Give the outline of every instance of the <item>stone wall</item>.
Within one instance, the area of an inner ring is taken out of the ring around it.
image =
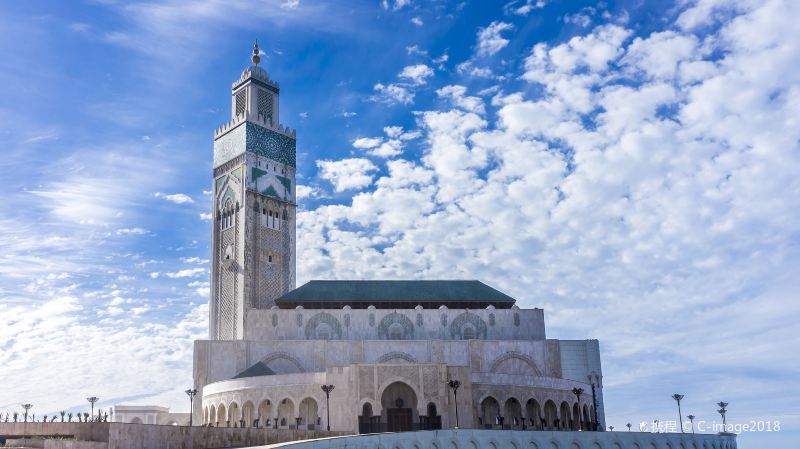
[[[255,447],[249,449],[335,449],[354,447],[365,449],[389,448],[398,449],[574,449],[737,449],[736,435],[719,435],[697,434],[620,432],[562,432],[522,431],[468,430],[455,430],[431,431],[407,433],[393,433],[351,436]]]
[[[203,449],[228,448],[272,444],[303,439],[307,439],[346,435],[348,432],[331,432],[307,430],[223,428],[168,426],[117,423],[0,423],[0,439],[4,440],[36,437],[63,438],[46,440],[44,449],[133,449]],[[101,443],[93,445],[79,445],[88,442]]]
[[[434,309],[352,309],[348,307],[340,309],[305,309],[299,307],[295,309],[248,310],[245,340],[313,340],[322,338],[336,340],[390,340],[389,327],[393,325],[402,331],[402,340],[463,340],[465,331],[471,332],[472,338],[483,340],[545,340],[544,314],[542,309],[496,309],[492,307],[484,309],[449,309],[445,307]]]

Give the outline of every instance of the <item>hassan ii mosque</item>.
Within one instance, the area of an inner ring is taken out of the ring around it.
[[[585,430],[604,429],[603,388],[598,340],[549,340],[546,334],[543,309],[517,307],[515,299],[487,285],[493,280],[314,280],[296,288],[296,132],[280,124],[280,87],[259,64],[256,50],[253,62],[231,86],[231,119],[214,132],[211,285],[208,339],[194,342],[194,384],[198,391],[192,412],[194,422],[216,427],[261,427],[303,429],[326,429],[364,433],[462,427],[478,429]]]

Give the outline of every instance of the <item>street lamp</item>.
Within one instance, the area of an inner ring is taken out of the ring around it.
[[[576,387],[572,389],[573,394],[575,394],[577,398],[578,406],[578,431],[582,431],[581,420],[581,412],[580,397],[583,393],[585,391],[581,388]]]
[[[191,427],[193,424],[193,397],[197,394],[198,390],[196,388],[193,388],[185,390],[185,392],[190,398],[190,417],[189,426]]]
[[[327,422],[326,420],[327,431],[330,431],[330,416],[329,399],[331,391],[333,391],[335,387],[334,385],[322,385],[321,388],[325,393],[326,395],[326,402]]]
[[[684,395],[678,394],[677,393],[672,395],[672,397],[677,403],[678,408],[680,425],[682,434],[684,431],[682,421],[682,416],[680,406],[680,402],[684,397]]]
[[[725,432],[727,432],[727,428],[725,415],[727,411],[726,408],[729,404],[725,402],[720,402],[716,404],[721,408],[718,411],[722,417],[723,421],[723,425]]]
[[[695,417],[695,415],[689,414],[691,415],[687,415],[687,417],[690,421],[691,428],[692,432],[692,434],[694,434],[693,421]]]
[[[457,391],[460,386],[460,381],[452,379],[448,381],[448,386],[453,390],[455,407],[455,416],[456,420],[455,427],[457,430],[459,427],[458,407],[457,398]]]
[[[87,401],[90,402],[91,406],[91,419],[94,420],[94,415],[93,411],[94,407],[94,404],[99,401],[99,398],[97,397],[92,396],[92,397],[87,398]]]
[[[25,403],[27,404],[22,404],[23,409],[25,410],[24,415],[24,421],[27,422],[28,413],[29,409],[33,407],[33,405],[29,403]]]

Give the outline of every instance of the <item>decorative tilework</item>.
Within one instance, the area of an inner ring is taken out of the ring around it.
[[[390,339],[389,330],[390,326],[396,323],[403,327],[403,339],[413,339],[414,335],[414,324],[409,318],[402,314],[395,312],[386,315],[381,321],[378,327],[378,333],[379,339],[386,340]]]
[[[327,324],[331,330],[331,339],[337,340],[341,339],[342,331],[340,321],[329,313],[322,312],[314,315],[308,320],[305,329],[305,334],[307,339],[312,340],[317,338],[317,327],[321,324]]]
[[[466,312],[457,316],[452,322],[450,326],[450,334],[452,339],[463,339],[463,326],[468,323],[472,326],[475,332],[475,339],[485,339],[487,334],[487,326],[483,319],[474,313]]]
[[[246,149],[251,152],[274,160],[280,163],[288,165],[292,167],[296,167],[296,140],[283,134],[273,131],[250,122],[246,122]]]

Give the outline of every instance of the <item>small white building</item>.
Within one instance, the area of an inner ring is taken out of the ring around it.
[[[144,424],[167,425],[177,425],[184,426],[189,424],[190,413],[170,413],[169,408],[160,406],[148,405],[115,405],[113,409],[113,422]]]

